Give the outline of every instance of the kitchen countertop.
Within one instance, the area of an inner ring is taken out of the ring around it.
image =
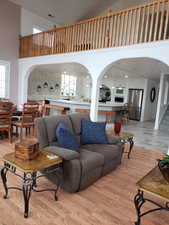
[[[47,99],[51,102],[60,103],[64,104],[79,105],[83,105],[90,106],[91,103],[87,102],[79,101],[65,100],[61,99],[57,100],[51,99]],[[99,103],[99,107],[121,107],[125,104],[121,103],[113,103],[109,102],[107,103]]]

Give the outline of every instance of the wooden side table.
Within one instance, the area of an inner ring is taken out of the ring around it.
[[[164,210],[169,211],[169,184],[163,177],[158,167],[155,167],[146,175],[139,181],[137,183],[138,192],[135,197],[134,200],[137,216],[137,220],[135,223],[135,225],[140,225],[141,223],[141,218],[146,215],[155,211]],[[159,198],[164,200],[165,201],[165,205],[164,206],[150,199],[144,197],[144,192],[148,193]],[[149,202],[154,205],[155,205],[155,208],[142,212],[141,211],[142,206],[147,202]]]
[[[125,144],[125,143],[129,143],[129,150],[126,152],[123,153],[127,153],[128,159],[130,159],[130,157],[134,144],[134,134],[127,132],[121,132],[117,135],[118,134],[115,134],[114,130],[110,129],[112,130],[108,130],[106,131],[108,135],[109,134],[113,136],[119,136],[121,138],[121,142]]]
[[[13,153],[6,154],[3,158],[4,163],[4,167],[1,170],[1,176],[3,184],[5,191],[4,199],[7,199],[8,195],[8,190],[13,189],[18,190],[23,192],[24,202],[24,217],[26,218],[28,217],[29,209],[29,202],[31,194],[32,191],[39,192],[49,191],[53,191],[54,193],[55,200],[58,200],[57,193],[58,190],[60,186],[61,180],[58,174],[58,180],[59,180],[56,188],[54,189],[46,189],[40,190],[36,189],[37,185],[37,181],[38,179],[48,173],[54,172],[54,171],[58,170],[57,166],[55,169],[45,171],[46,174],[43,174],[38,175],[38,172],[55,165],[59,166],[58,167],[62,165],[62,159],[57,156],[55,158],[51,158],[51,153],[49,153],[43,150],[39,150],[39,154],[38,155],[35,159],[31,160],[24,161],[15,157],[15,154]],[[18,177],[22,180],[22,187],[8,187],[7,184],[7,173],[8,171]],[[23,173],[23,175],[17,174],[17,170]]]

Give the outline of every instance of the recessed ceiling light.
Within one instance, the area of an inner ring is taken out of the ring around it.
[[[123,76],[126,78],[128,78],[128,75]]]
[[[112,86],[112,90],[113,89],[116,87]]]

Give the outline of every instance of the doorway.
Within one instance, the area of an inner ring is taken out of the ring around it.
[[[141,117],[142,107],[144,91],[143,89],[129,89],[128,99],[129,111],[129,119],[132,120],[140,121]]]

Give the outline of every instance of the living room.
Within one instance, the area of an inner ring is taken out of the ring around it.
[[[162,159],[168,150],[168,131],[159,131],[162,120],[167,127],[168,99],[168,77],[169,71],[168,50],[168,0],[152,2],[148,1],[99,1],[75,1],[70,3],[76,7],[67,7],[67,1],[59,2],[20,1],[14,0],[9,1],[1,0],[0,15],[0,25],[1,29],[0,42],[0,93],[1,97],[0,106],[2,113],[9,107],[12,113],[12,127],[0,127],[1,164],[1,211],[0,224],[20,224],[111,225],[127,225],[132,224],[141,225],[167,225],[169,219],[168,194],[169,188],[167,178],[161,171]],[[106,85],[111,91],[112,100],[116,89],[119,98],[126,90],[134,88],[144,89],[144,101],[141,117],[150,118],[143,123],[128,120],[123,104],[117,106],[114,102],[105,103],[99,102],[102,85]],[[73,88],[73,84],[66,86],[66,75],[71,73],[73,83],[75,71],[77,78],[83,76],[78,84],[78,96],[83,97],[83,104],[75,103],[76,95]],[[46,82],[42,69],[51,67],[55,75],[64,74],[64,82],[52,79]],[[150,23],[143,22],[142,38],[138,39],[141,31],[136,24],[148,13],[154,16]],[[24,124],[24,116],[29,113],[30,107],[38,107],[38,115],[34,113],[32,118],[39,117]],[[113,24],[113,17],[118,25],[109,29],[109,38],[101,36],[98,27],[104,30],[108,29],[108,21]],[[70,99],[58,103],[59,97],[49,104],[49,96],[56,97],[57,92]],[[24,160],[17,157],[28,157],[23,151],[35,151],[31,160]],[[29,82],[30,74],[40,68],[36,79]],[[124,30],[117,36],[111,36],[111,32],[114,28]],[[131,31],[125,42],[125,26],[128,26]],[[116,117],[121,120],[122,130],[119,134]],[[63,143],[56,143],[63,131]],[[37,92],[34,100],[30,94],[29,88],[35,95],[34,86]],[[136,18],[132,29],[130,24],[132,16]],[[75,149],[66,145],[72,143],[76,145]],[[158,34],[153,41],[154,28]],[[124,23],[124,18],[128,16],[128,25]],[[68,37],[66,46],[63,37]],[[5,121],[10,120],[6,113]],[[143,40],[147,30],[148,37]],[[43,44],[41,35],[45,35]],[[149,125],[149,119],[155,122]],[[142,80],[147,80],[144,87]],[[88,43],[91,38],[96,41]],[[81,90],[85,87],[91,90]],[[28,102],[29,98],[35,102]],[[164,158],[164,163],[169,159]],[[113,14],[112,10],[118,12]]]

